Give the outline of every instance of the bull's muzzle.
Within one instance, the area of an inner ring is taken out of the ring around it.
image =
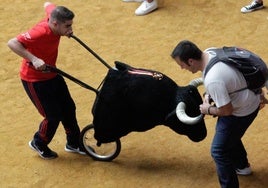
[[[183,102],[181,102],[177,105],[176,110],[176,114],[179,120],[184,123],[187,124],[192,125],[196,124],[202,120],[204,115],[202,114],[198,115],[200,116],[195,117],[191,117],[187,115],[185,111],[186,107],[186,104]],[[193,80],[188,84],[196,87],[197,87],[203,84],[203,80],[202,78],[198,78]]]

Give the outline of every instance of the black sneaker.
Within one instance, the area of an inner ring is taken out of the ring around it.
[[[263,2],[259,3],[254,0],[253,0],[251,4],[248,5],[241,8],[241,12],[244,13],[246,13],[261,9],[264,7],[263,4]]]
[[[80,147],[77,147],[66,144],[65,149],[66,152],[74,153],[78,153],[82,155],[86,155],[87,154],[83,151],[82,150]]]
[[[34,140],[30,141],[29,140],[29,144],[30,148],[37,152],[38,152],[39,156],[44,159],[53,159],[58,157],[57,153],[53,151],[49,148],[47,146],[43,147],[42,148],[36,145],[34,141]]]

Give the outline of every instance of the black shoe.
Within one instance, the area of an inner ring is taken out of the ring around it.
[[[78,153],[82,155],[86,155],[85,151],[84,151],[79,147],[77,147],[66,144],[65,149],[66,152],[74,153]]]
[[[241,12],[244,13],[246,13],[261,9],[264,7],[263,4],[263,2],[259,3],[254,0],[253,0],[251,4],[248,5],[241,8]]]
[[[58,157],[57,153],[53,151],[49,148],[47,146],[41,147],[40,147],[36,145],[34,140],[30,141],[29,140],[29,144],[30,148],[37,152],[38,152],[39,156],[44,159],[53,159]]]

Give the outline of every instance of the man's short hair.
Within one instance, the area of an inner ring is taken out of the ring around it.
[[[72,20],[74,17],[75,16],[73,12],[67,8],[63,6],[58,6],[53,10],[52,11],[50,17],[53,20],[55,20],[59,22],[60,23],[64,23],[65,21]]]
[[[182,40],[184,41],[179,42],[177,46],[174,49],[171,55],[172,59],[173,58],[179,57],[181,61],[187,63],[190,58],[198,60],[200,60],[202,56],[202,52],[193,42],[186,40]]]

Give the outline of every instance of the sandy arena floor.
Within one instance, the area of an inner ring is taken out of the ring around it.
[[[199,143],[195,143],[163,126],[159,126],[146,132],[138,133],[132,133],[121,139],[122,145],[122,150],[119,156],[111,163],[93,161],[90,157],[66,153],[64,147],[66,141],[63,129],[61,125],[49,147],[58,152],[59,158],[49,161],[43,160],[28,147],[28,142],[32,137],[42,119],[33,106],[24,91],[18,75],[19,70],[20,58],[9,50],[6,44],[9,39],[31,27],[44,16],[43,1],[27,0],[2,0],[0,7],[1,14],[0,57],[1,68],[0,73],[0,103],[2,107],[0,113],[1,163],[0,170],[0,187],[6,188],[51,187],[56,187],[133,188],[147,187],[162,188],[172,187],[187,188],[212,188],[219,187],[214,164],[210,154],[210,145],[214,132],[216,118],[206,117],[208,132],[207,138]],[[159,9],[149,15],[138,17],[133,14],[139,3],[125,3],[120,0],[85,0],[79,1],[55,0],[54,3],[66,6],[75,12],[74,33],[111,65],[117,60],[127,63],[133,66],[157,70],[166,74],[176,81],[178,85],[187,85],[189,81],[200,76],[201,72],[194,75],[180,69],[170,57],[170,53],[180,40],[187,39],[194,41],[203,49],[214,46],[225,46],[238,45],[253,51],[260,55],[264,60],[268,61],[267,37],[268,9],[264,9],[250,14],[241,14],[239,9],[250,1],[246,0],[241,1],[221,0],[212,1],[204,0],[159,0]],[[268,187],[268,151],[267,147],[268,143],[268,107],[265,107],[261,112],[243,139],[248,152],[250,162],[254,172],[252,176],[239,178],[241,188],[263,188]],[[59,51],[58,64],[59,68],[97,88],[108,70],[95,58],[73,39],[62,38]],[[92,121],[91,109],[95,98],[95,94],[67,80],[69,88],[77,106],[77,117],[81,129]]]

